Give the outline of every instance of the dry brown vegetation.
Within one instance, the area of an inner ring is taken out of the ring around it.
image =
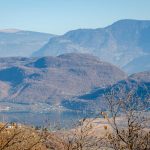
[[[29,127],[18,125],[14,123],[13,124],[9,124],[1,123],[0,128],[0,150],[46,150],[45,146],[42,143],[42,139],[40,135],[33,129]]]

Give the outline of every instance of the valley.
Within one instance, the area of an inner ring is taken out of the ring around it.
[[[37,125],[37,118],[28,119],[28,117],[22,117],[25,116],[34,116],[38,115],[39,119],[38,124],[44,125],[45,118],[52,120],[52,124],[55,124],[58,120],[54,118],[60,118],[65,122],[70,122],[67,124],[72,124],[72,122],[69,118],[73,116],[74,121],[80,119],[84,117],[92,117],[97,115],[101,111],[107,111],[107,104],[104,95],[108,95],[112,91],[120,97],[124,97],[125,93],[127,93],[134,88],[136,92],[134,97],[139,96],[143,102],[144,100],[147,105],[147,109],[150,109],[148,101],[150,90],[150,72],[148,71],[143,72],[134,74],[129,76],[123,71],[117,67],[109,63],[102,61],[97,57],[93,56],[89,54],[75,53],[71,53],[67,54],[63,54],[56,57],[52,56],[36,58],[14,57],[0,58],[0,88],[0,120],[11,121],[15,121],[30,124]]]
[[[150,150],[150,7],[150,0],[65,0],[0,0],[0,150]]]

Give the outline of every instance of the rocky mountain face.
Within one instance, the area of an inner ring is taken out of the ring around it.
[[[96,112],[96,110],[100,111],[101,110],[107,110],[107,102],[106,97],[111,94],[113,97],[122,98],[127,98],[127,95],[130,91],[131,96],[136,99],[138,99],[137,98],[141,100],[141,102],[144,102],[146,107],[150,109],[150,101],[149,103],[150,95],[150,71],[145,71],[147,72],[142,72],[134,74],[123,80],[119,81],[113,85],[105,88],[98,88],[93,90],[88,93],[84,94],[69,100],[69,99],[64,100],[61,104],[70,109],[77,110],[81,110],[85,109]]]
[[[143,57],[149,57],[150,53],[150,21],[128,20],[120,20],[109,26],[104,28],[92,29],[80,29],[72,31],[70,31],[65,34],[64,35],[55,37],[50,39],[48,43],[38,50],[37,52],[33,53],[33,56],[47,56],[51,55],[56,56],[65,53],[75,52],[88,53],[92,54],[96,56],[97,56],[103,60],[111,63],[123,68],[131,74],[132,72],[137,71],[135,68],[137,64],[140,60],[140,58],[143,59]],[[139,71],[143,71],[142,67],[146,65],[146,61],[142,61],[140,69],[137,70]],[[129,69],[133,68],[134,67],[133,71]],[[149,66],[148,69],[150,69]]]
[[[68,54],[64,54],[56,57],[28,58],[17,57],[7,58],[0,58],[0,102],[8,102],[22,104],[31,104],[36,103],[34,104],[40,103],[52,105],[59,107],[64,99],[80,95],[97,87],[103,88],[113,84],[120,80],[126,79],[126,74],[118,68],[106,62],[100,61],[97,57],[86,54],[79,54],[72,53]]]
[[[25,31],[14,29],[8,29],[4,30],[0,30],[0,57],[7,57],[18,56],[27,57],[31,56],[32,53],[36,51],[36,50],[40,48],[47,43],[50,38],[54,37],[54,35],[50,34],[43,33],[37,32]]]

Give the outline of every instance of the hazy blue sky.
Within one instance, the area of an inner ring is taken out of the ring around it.
[[[0,29],[9,28],[17,28],[21,29],[53,33],[54,34],[62,34],[69,30],[80,28],[94,28],[103,27],[108,25],[120,19],[128,19],[126,18],[135,19],[150,20],[150,0],[0,0]]]

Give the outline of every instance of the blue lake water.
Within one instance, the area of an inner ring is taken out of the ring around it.
[[[82,118],[88,117],[91,116],[80,112],[61,112],[53,111],[55,112],[43,113],[33,113],[21,112],[17,113],[13,112],[7,113],[9,112],[2,113],[1,111],[0,116],[0,121],[7,122],[16,122],[29,125],[38,126],[49,126],[53,128],[55,127],[68,128],[74,126],[76,122]]]

